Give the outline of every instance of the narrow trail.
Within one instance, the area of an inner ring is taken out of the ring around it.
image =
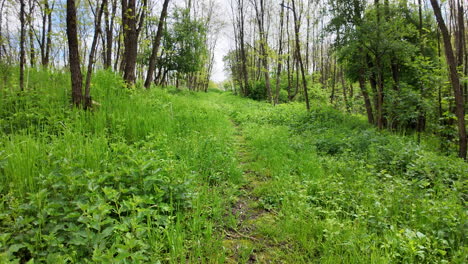
[[[259,197],[255,194],[255,190],[259,185],[262,180],[257,173],[249,168],[252,161],[246,140],[242,132],[242,128],[235,121],[231,121],[236,129],[235,140],[240,169],[243,173],[244,184],[239,188],[239,194],[236,198],[231,210],[231,214],[236,217],[237,223],[235,228],[226,228],[224,231],[225,238],[223,242],[224,246],[227,250],[228,256],[227,263],[272,263],[269,252],[274,251],[275,243],[269,238],[264,236],[260,233],[258,224],[262,219],[274,217],[273,212],[266,211],[258,205]]]

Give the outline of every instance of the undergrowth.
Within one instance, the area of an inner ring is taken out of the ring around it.
[[[276,263],[466,263],[468,253],[466,211],[468,165],[458,158],[442,156],[426,144],[417,144],[413,139],[375,130],[360,117],[346,115],[316,101],[308,113],[301,104],[283,104],[276,107],[220,92],[196,93],[171,89],[132,90],[125,88],[120,76],[102,70],[93,76],[92,93],[99,106],[87,112],[69,107],[69,76],[62,72],[30,71],[28,76],[29,88],[20,94],[10,87],[2,86],[0,103],[0,263],[220,263],[229,261],[223,242],[223,229],[237,221],[230,210],[241,185],[245,183],[236,153],[233,120],[244,138],[250,161],[242,166],[260,180],[251,183],[256,205],[269,214],[254,220],[259,233],[275,246],[263,245],[264,255]]]
[[[156,88],[149,91],[135,91],[124,88],[121,78],[109,72],[98,72],[93,79],[93,97],[101,105],[90,112],[70,108],[67,94],[64,90],[68,82],[68,74],[38,72],[30,76],[37,85],[20,94],[5,90],[1,100],[0,181],[0,262],[70,263],[118,263],[197,262],[209,259],[221,263],[224,257],[218,230],[222,224],[228,205],[224,197],[229,197],[241,175],[237,167],[232,144],[233,127],[216,106],[194,94],[174,94]]]
[[[281,245],[287,245],[277,252],[271,252],[275,262],[303,263],[466,263],[468,252],[466,244],[466,211],[468,165],[460,159],[440,155],[417,143],[411,137],[403,137],[377,130],[366,123],[362,118],[346,115],[328,106],[316,102],[309,113],[299,104],[286,104],[273,107],[266,104],[226,96],[225,103],[232,117],[242,126],[252,157],[251,169],[264,179],[256,186],[255,191],[259,197],[259,206],[273,214],[275,219],[258,220],[258,225],[263,226],[261,233]]]

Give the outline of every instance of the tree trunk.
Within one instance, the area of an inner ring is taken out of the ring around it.
[[[20,33],[20,77],[19,75],[20,89],[22,91],[24,91],[24,77],[25,57],[25,0],[20,0],[20,22],[21,26]]]
[[[300,49],[300,41],[299,36],[300,38],[299,32],[300,26],[300,22],[297,15],[295,6],[295,2],[296,1],[292,0],[293,12],[295,28],[296,40],[296,48],[297,58],[299,62],[302,78],[304,95],[305,99],[306,105],[307,110],[310,111],[310,105],[308,96],[307,81],[305,75],[304,65],[302,59]]]
[[[122,32],[121,27],[119,31],[118,30],[118,35],[116,43],[116,51],[114,63],[114,71],[116,72],[120,71],[121,72],[124,70],[119,69],[119,62],[120,56],[122,52],[121,51],[121,42]]]
[[[47,0],[46,0],[45,4],[45,8],[47,13],[47,25],[46,38],[46,42],[44,43],[45,49],[45,54],[43,62],[42,61],[43,66],[48,66],[50,62],[50,54],[52,43],[52,12],[54,8],[55,2],[53,3],[52,7],[50,7]]]
[[[276,80],[276,89],[274,103],[277,104],[279,103],[280,89],[280,84],[282,67],[283,61],[282,63],[283,46],[283,42],[284,14],[284,10],[285,9],[281,8],[280,15],[280,29],[279,38],[278,59],[277,69]],[[282,0],[281,6],[284,6],[284,0]]]
[[[3,23],[4,7],[6,0],[2,0],[0,7],[0,40],[3,40],[3,27],[2,29]],[[0,60],[2,60],[4,48],[4,44],[3,41],[0,41]]]
[[[465,113],[463,96],[459,78],[457,71],[457,63],[453,52],[451,40],[449,33],[444,20],[442,16],[439,4],[437,0],[431,0],[431,4],[433,8],[439,27],[443,37],[445,53],[450,74],[450,79],[454,94],[455,98],[456,106],[456,114],[458,122],[459,142],[459,157],[466,160],[467,156],[467,138],[465,120]]]
[[[260,49],[261,57],[261,62],[263,69],[267,94],[268,98],[268,102],[272,103],[273,99],[270,81],[270,77],[268,60],[267,45],[267,39],[265,30],[264,26],[265,8],[264,0],[260,0],[259,5],[256,0],[253,0],[254,5],[256,14],[257,21],[259,32]]]
[[[31,0],[29,0],[29,5],[28,24],[29,43],[30,45],[30,66],[33,67],[35,66],[35,56],[34,37],[34,28],[33,24],[34,6],[34,2]]]
[[[333,67],[332,81],[331,79],[332,83],[331,86],[331,89],[330,102],[333,106],[334,103],[335,95],[336,77],[336,59]]]
[[[344,76],[344,73],[342,69],[341,68],[341,73],[340,75],[342,87],[344,103],[345,103],[345,108],[348,113],[350,113],[350,108],[349,104],[348,97],[346,89],[346,84]]]
[[[364,68],[361,67],[359,70],[359,84],[361,92],[363,96],[364,101],[367,114],[368,121],[370,124],[374,124],[374,119],[371,101],[365,84],[365,72]]]
[[[383,109],[384,99],[384,79],[381,59],[378,55],[376,58],[376,64],[378,73],[377,74],[377,122],[377,126],[379,129],[383,129],[385,124],[384,123],[385,118],[384,115]]]
[[[250,94],[249,80],[247,66],[247,54],[245,46],[245,40],[244,33],[245,29],[244,24],[245,19],[244,18],[244,1],[242,0],[238,0],[239,18],[239,36],[240,50],[242,73],[242,77],[244,84],[244,96],[249,96]]]
[[[68,45],[69,49],[69,63],[71,75],[72,91],[72,102],[74,106],[79,107],[81,106],[83,98],[82,89],[82,75],[80,67],[79,45],[77,35],[77,22],[75,0],[67,0],[67,17],[66,17]]]
[[[40,45],[41,59],[41,63],[44,67],[45,62],[45,58],[46,40],[47,20],[48,16],[47,15],[48,4],[48,0],[45,0],[44,3],[44,9],[40,9],[42,10],[42,31]]]
[[[124,79],[128,85],[134,85],[136,78],[136,62],[138,51],[138,39],[144,20],[146,10],[147,0],[143,0],[143,6],[140,14],[138,15],[136,11],[136,0],[122,0],[122,15],[124,43]]]
[[[84,109],[88,109],[92,107],[92,99],[90,94],[90,90],[91,78],[93,69],[94,61],[98,39],[101,32],[101,20],[103,12],[107,5],[108,0],[102,0],[101,6],[97,8],[99,8],[96,13],[95,24],[94,35],[89,56],[88,63],[86,79],[85,86],[84,105]]]
[[[148,68],[147,77],[144,85],[146,89],[150,88],[150,86],[153,80],[153,75],[156,67],[156,63],[157,55],[159,48],[163,32],[163,28],[165,19],[167,15],[167,11],[169,2],[171,0],[164,0],[163,6],[159,20],[158,25],[156,36],[154,39],[153,43],[152,52],[149,60],[149,64]]]
[[[109,69],[112,67],[112,54],[113,40],[114,22],[117,5],[116,0],[112,0],[112,9],[110,13],[109,10],[109,3],[107,3],[104,11],[105,17],[105,26],[106,32],[105,41],[104,62],[104,68]]]

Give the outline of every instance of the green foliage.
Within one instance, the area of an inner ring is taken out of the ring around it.
[[[162,63],[168,70],[175,70],[179,73],[190,73],[200,71],[204,65],[205,61],[207,58],[207,49],[205,41],[207,32],[205,24],[201,21],[191,19],[190,14],[190,10],[186,9],[176,9],[173,15],[174,21],[170,28],[166,29],[164,33],[164,39],[163,43],[164,55],[159,61],[158,63]]]
[[[307,113],[302,103],[271,105],[220,92],[196,93],[174,89],[124,90],[122,78],[109,71],[96,72],[93,81],[93,98],[101,104],[89,113],[71,108],[63,84],[69,83],[67,74],[59,72],[31,72],[30,78],[41,84],[19,95],[6,90],[1,100],[0,175],[0,263],[88,263],[229,262],[222,232],[236,223],[231,207],[241,191],[240,187],[244,181],[234,143],[235,128],[245,137],[247,163],[242,165],[245,172],[257,175],[258,182],[252,182],[253,203],[269,216],[254,218],[258,240],[239,250],[239,258],[248,260],[251,253],[261,248],[269,253],[268,261],[282,263],[466,263],[466,178],[468,165],[460,159],[441,156],[425,143],[418,145],[410,138],[377,131],[362,118],[345,115],[320,101],[313,101],[311,111]]]
[[[360,76],[367,83],[373,77],[377,83],[381,77],[384,97],[383,112],[386,127],[403,131],[408,131],[427,128],[434,132],[439,133],[432,125],[439,123],[436,102],[439,92],[444,91],[444,95],[448,90],[442,81],[448,75],[441,70],[440,60],[437,53],[437,29],[432,12],[423,12],[420,25],[418,7],[404,2],[387,5],[385,4],[365,6],[365,1],[358,1],[331,1],[333,17],[327,28],[329,32],[339,34],[335,46],[339,64],[343,67],[346,77],[353,82],[357,82]],[[375,103],[378,91],[365,87]],[[376,117],[376,108],[374,104],[374,117]],[[362,113],[364,109],[355,109]],[[454,126],[447,128],[453,130]]]
[[[288,249],[276,249],[273,261],[288,263],[464,263],[466,259],[466,226],[464,222],[465,209],[467,164],[460,159],[445,157],[430,151],[407,138],[377,131],[360,118],[347,116],[332,108],[317,103],[313,104],[311,112],[307,113],[300,104],[281,105],[273,108],[263,104],[236,100],[231,116],[242,125],[252,157],[250,169],[264,179],[254,191],[259,197],[259,206],[268,211],[274,212],[272,221],[265,222],[259,221],[262,235],[271,238],[279,244],[288,244]],[[233,98],[227,101],[232,104]]]
[[[93,99],[101,104],[91,112],[71,109],[65,89],[69,75],[62,73],[38,72],[30,75],[35,81],[37,89],[27,91],[20,95],[11,93],[1,99],[0,182],[0,263],[33,261],[37,263],[99,263],[158,262],[170,260],[173,264],[181,261],[207,259],[214,260],[223,258],[222,246],[213,231],[222,224],[227,207],[223,195],[229,195],[240,179],[232,145],[233,128],[216,106],[205,99],[206,95],[182,94],[173,95],[163,90],[142,91],[123,89],[123,82],[118,75],[106,71],[97,73],[93,78]]]

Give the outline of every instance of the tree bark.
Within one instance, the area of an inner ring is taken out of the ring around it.
[[[466,160],[467,156],[467,138],[465,120],[465,113],[463,95],[459,77],[457,71],[457,63],[453,52],[451,40],[447,27],[443,18],[441,12],[439,4],[437,0],[431,0],[431,4],[433,8],[434,13],[441,32],[444,43],[444,48],[448,66],[450,74],[450,79],[454,94],[455,98],[456,108],[456,114],[458,122],[459,146],[459,157]]]
[[[144,86],[148,89],[150,87],[153,80],[153,76],[156,66],[157,53],[158,53],[163,31],[164,22],[167,15],[167,11],[169,2],[171,0],[164,0],[163,7],[160,16],[158,24],[157,32],[153,42],[152,52],[149,61],[149,65],[147,75]]]
[[[69,63],[71,75],[72,91],[72,104],[77,107],[81,107],[83,99],[82,88],[82,75],[80,67],[79,45],[77,35],[77,22],[75,0],[67,0],[67,15],[66,19],[67,25],[67,33],[69,52]]]

